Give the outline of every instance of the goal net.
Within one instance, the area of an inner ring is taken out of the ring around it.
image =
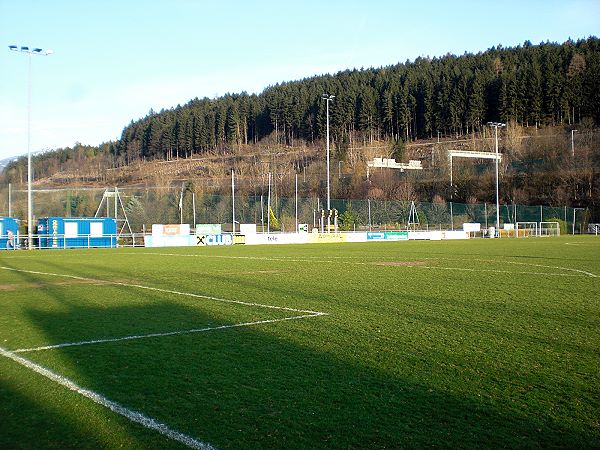
[[[559,222],[540,222],[539,235],[542,236],[560,236],[560,227]]]
[[[516,222],[515,233],[516,237],[538,237],[538,222]]]

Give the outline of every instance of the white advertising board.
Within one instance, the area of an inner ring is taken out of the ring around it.
[[[458,230],[453,230],[455,231],[443,231],[442,234],[442,240],[446,240],[469,239],[469,235],[467,232]]]
[[[196,227],[195,231],[196,235],[207,235],[212,234],[214,235],[221,234],[222,230],[221,224],[197,224]]]
[[[481,230],[481,224],[479,223],[463,223],[463,231],[468,232],[480,232]]]
[[[189,236],[164,236],[158,235],[152,236],[144,235],[144,243],[145,247],[171,247],[188,246],[192,246],[196,245],[196,237],[188,235]]]
[[[240,234],[245,235],[257,234],[257,228],[256,224],[240,224]]]

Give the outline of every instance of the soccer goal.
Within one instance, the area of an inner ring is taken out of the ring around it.
[[[539,232],[539,236],[560,236],[560,226],[559,222],[540,222]]]
[[[538,237],[538,222],[517,222],[515,228],[515,237]]]

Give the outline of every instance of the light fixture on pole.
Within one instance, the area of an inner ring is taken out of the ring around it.
[[[36,55],[47,56],[52,54],[53,50],[44,50],[40,48],[30,48],[26,46],[9,45],[9,50],[27,54],[28,56],[28,80],[27,84],[28,88],[27,123],[27,175],[28,185],[27,189],[28,205],[28,249],[33,249],[33,226],[32,203],[32,179],[31,156],[31,56]]]
[[[576,156],[575,155],[574,148],[574,133],[578,131],[579,130],[574,129],[572,130],[571,131],[571,145],[572,157]]]
[[[326,140],[327,154],[327,208],[328,212],[331,208],[330,201],[330,157],[329,140],[330,142],[329,135],[329,102],[333,100],[336,97],[333,95],[326,95],[324,94],[322,98],[326,101],[326,135],[327,142]]]
[[[499,218],[499,210],[500,212],[499,203],[499,164],[498,141],[498,128],[507,126],[503,123],[493,122],[488,122],[488,126],[495,127],[495,147],[496,159],[495,171],[496,179],[496,232],[500,237]]]

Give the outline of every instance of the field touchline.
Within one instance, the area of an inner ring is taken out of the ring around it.
[[[55,373],[33,362],[0,347],[0,355],[9,359],[43,376],[60,385],[89,399],[132,421],[141,425],[146,428],[154,430],[170,439],[175,440],[191,448],[205,450],[211,450],[215,448],[211,445],[172,429],[160,422],[139,412],[127,408],[93,391],[81,387],[71,380]]]

